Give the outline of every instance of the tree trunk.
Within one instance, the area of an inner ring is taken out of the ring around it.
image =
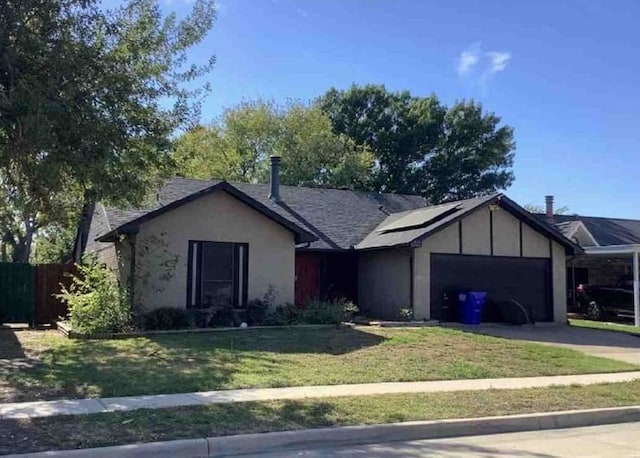
[[[25,214],[24,221],[25,233],[18,235],[17,242],[13,247],[13,263],[29,263],[30,259],[33,240],[37,227],[35,222],[35,218]]]
[[[14,245],[13,256],[12,262],[17,263],[29,263],[31,252],[34,232],[34,229],[31,224],[27,224],[26,234],[22,235],[18,238],[18,242]]]

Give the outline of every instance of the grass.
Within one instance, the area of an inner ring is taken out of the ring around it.
[[[640,335],[640,329],[632,325],[606,322],[575,319],[569,320],[571,326],[603,330],[625,333],[635,335]]]
[[[459,418],[632,405],[640,404],[640,381],[626,383],[513,390],[495,390],[449,393],[402,394],[270,402],[256,402],[99,414],[79,416],[67,416],[17,420],[0,420],[0,454],[30,452],[54,449],[84,448],[131,443],[193,438],[335,426],[374,424],[430,419]]]
[[[121,396],[256,387],[271,387],[394,381],[440,380],[610,372],[638,369],[630,364],[590,356],[571,350],[469,333],[459,330],[430,327],[409,329],[358,328],[354,329],[283,329],[225,333],[186,334],[98,341],[67,340],[54,332],[40,331],[0,332],[0,402],[69,398]]]

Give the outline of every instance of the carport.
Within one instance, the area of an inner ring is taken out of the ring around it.
[[[618,245],[584,247],[585,254],[589,256],[616,257],[623,257],[627,259],[632,258],[632,264],[633,287],[634,307],[634,323],[636,327],[640,327],[640,253],[640,244],[631,244],[627,245]]]

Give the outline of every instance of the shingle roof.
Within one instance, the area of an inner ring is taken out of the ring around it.
[[[281,203],[276,203],[268,198],[269,184],[229,183],[235,188],[284,218],[317,236],[319,240],[310,244],[309,248],[338,250],[351,248],[356,245],[391,213],[408,211],[426,206],[426,201],[422,197],[393,194],[369,193],[345,190],[284,186],[280,186]],[[172,178],[166,182],[144,208],[124,210],[105,208],[110,228],[116,229],[150,212],[161,208],[219,183],[219,180],[198,180],[183,178]]]
[[[581,221],[597,242],[601,246],[636,244],[640,244],[640,220],[621,219],[615,218],[598,217],[575,215],[554,215],[555,226],[560,229],[567,228],[572,221]],[[544,220],[547,217],[539,214],[538,217]]]
[[[584,251],[576,244],[567,238],[556,228],[533,216],[513,201],[503,194],[497,193],[491,195],[444,204],[440,206],[456,206],[450,211],[444,213],[419,227],[409,227],[403,230],[383,230],[391,224],[399,220],[409,213],[415,213],[420,210],[391,215],[386,219],[360,243],[355,247],[359,249],[372,249],[403,245],[409,245],[413,242],[423,239],[459,220],[483,206],[496,205],[504,209],[539,232],[555,240],[564,246],[567,252],[575,253]]]
[[[402,245],[408,245],[415,240],[423,238],[429,234],[451,223],[476,208],[496,198],[500,194],[493,194],[488,196],[455,202],[458,206],[450,212],[444,214],[444,217],[433,219],[431,223],[419,227],[402,230],[381,231],[386,227],[415,211],[416,210],[390,215],[383,221],[356,246],[357,249],[370,249],[388,247]],[[448,203],[438,206],[429,208],[446,207],[450,207],[453,203]]]

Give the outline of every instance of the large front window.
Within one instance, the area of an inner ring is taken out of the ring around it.
[[[188,291],[188,307],[241,306],[246,303],[247,289],[247,274],[248,244],[240,243],[211,242],[206,241],[189,241]]]

